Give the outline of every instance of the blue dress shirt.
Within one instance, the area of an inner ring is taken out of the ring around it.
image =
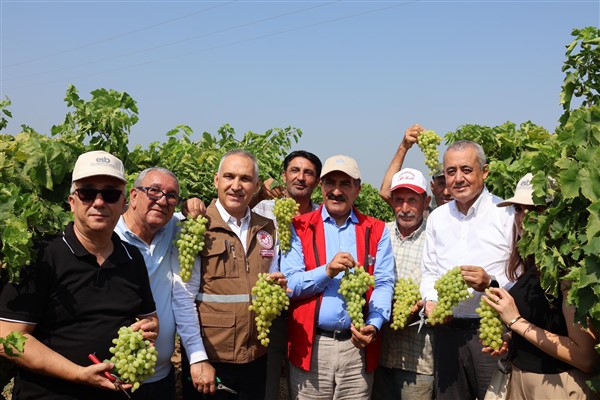
[[[318,327],[325,330],[336,331],[350,329],[351,321],[342,295],[338,293],[339,285],[343,272],[331,279],[326,273],[326,266],[338,252],[349,252],[359,265],[363,262],[357,259],[355,224],[359,221],[353,210],[346,221],[339,227],[323,206],[321,214],[324,222],[324,232],[326,244],[326,253],[327,259],[325,263],[310,271],[306,271],[302,246],[296,231],[292,227],[292,241],[290,251],[282,255],[281,262],[281,270],[288,280],[288,286],[292,291],[291,299],[300,299],[315,296],[323,291],[323,296],[318,318]],[[389,233],[386,227],[378,243],[374,271],[376,285],[369,302],[369,312],[365,319],[365,324],[374,326],[379,330],[384,322],[389,320],[395,280],[394,270],[395,268]]]

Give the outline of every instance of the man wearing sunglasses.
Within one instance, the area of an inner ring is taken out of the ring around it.
[[[173,268],[179,260],[171,255],[180,215],[174,215],[176,207],[182,202],[178,180],[174,173],[167,169],[159,167],[152,167],[142,171],[135,181],[130,191],[129,206],[118,222],[115,230],[120,236],[122,240],[138,248],[144,257],[160,322],[160,334],[155,344],[158,354],[158,359],[155,368],[155,374],[145,380],[144,384],[131,396],[138,400],[175,400],[175,373],[171,358],[174,351],[176,330],[175,313],[172,302]],[[189,214],[194,217],[205,212],[204,203],[199,199],[191,199],[185,203]],[[208,364],[205,352],[204,358],[192,366],[192,370],[200,369]]]
[[[135,330],[142,330],[145,338],[155,340],[158,335],[158,318],[143,258],[136,248],[125,243],[113,231],[125,205],[124,189],[126,181],[122,162],[111,154],[100,150],[81,154],[75,165],[69,202],[74,219],[64,231],[39,243],[36,261],[30,266],[24,266],[21,284],[5,284],[0,295],[0,336],[4,337],[11,331],[21,331],[26,337],[25,350],[21,357],[13,359],[19,368],[15,379],[14,394],[16,398],[59,399],[123,399],[123,394],[102,372],[112,370],[114,364],[107,362],[96,365],[89,362],[88,355],[93,352],[101,360],[111,358],[109,350],[120,326],[132,325]],[[130,389],[132,384],[126,384],[123,389]]]

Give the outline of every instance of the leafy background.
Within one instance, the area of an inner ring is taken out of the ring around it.
[[[166,140],[128,150],[128,138],[132,127],[138,120],[137,103],[126,93],[103,89],[93,91],[89,100],[82,99],[74,86],[69,86],[64,100],[70,109],[62,124],[52,126],[51,137],[43,135],[23,124],[21,134],[0,134],[0,242],[0,270],[3,280],[18,281],[20,268],[33,260],[33,243],[39,236],[61,230],[71,217],[66,202],[74,163],[78,155],[87,150],[104,149],[118,156],[124,161],[130,182],[143,168],[159,165],[173,170],[180,180],[182,196],[198,196],[206,202],[216,196],[212,180],[221,156],[230,149],[243,148],[255,154],[259,160],[261,179],[280,176],[282,160],[303,133],[296,127],[270,129],[263,133],[246,132],[239,140],[233,127],[225,124],[214,134],[203,132],[196,141],[191,127],[181,125],[166,133]],[[534,174],[533,182],[537,201],[542,204],[547,193],[554,194],[554,200],[544,214],[530,213],[525,222],[525,234],[518,247],[523,256],[533,254],[539,266],[543,285],[549,295],[556,294],[562,278],[572,281],[568,301],[577,307],[576,320],[600,328],[600,132],[600,29],[593,27],[573,30],[571,43],[567,44],[563,69],[565,75],[560,94],[563,113],[553,133],[528,121],[519,125],[509,122],[496,127],[464,125],[445,135],[446,145],[461,139],[475,140],[484,147],[490,166],[490,174],[486,183],[490,190],[501,197],[510,197],[517,181],[528,171]],[[393,219],[392,212],[379,196],[376,188],[365,183],[355,205],[363,212],[385,220]],[[5,128],[10,115],[8,98],[0,102],[0,130]],[[555,177],[556,186],[548,189],[546,176]],[[600,381],[597,376],[589,382],[594,388],[600,388]]]

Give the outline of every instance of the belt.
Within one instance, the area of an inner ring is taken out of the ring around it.
[[[479,328],[480,324],[480,318],[453,318],[448,324],[449,328],[468,330],[475,330]]]
[[[334,339],[342,341],[350,339],[352,336],[352,334],[350,330],[337,331],[333,331],[325,330],[317,327],[316,332],[317,334],[322,336],[326,336]]]

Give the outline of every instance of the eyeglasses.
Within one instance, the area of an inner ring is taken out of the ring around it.
[[[142,186],[144,187],[136,187],[136,189],[144,192],[150,200],[157,201],[166,196],[167,205],[175,206],[181,203],[182,199],[179,195],[172,193],[166,193],[159,189],[154,187]]]
[[[77,188],[74,192],[82,202],[94,202],[98,194],[100,193],[104,202],[109,203],[116,203],[124,193],[120,190],[116,189],[107,189],[85,188]]]

